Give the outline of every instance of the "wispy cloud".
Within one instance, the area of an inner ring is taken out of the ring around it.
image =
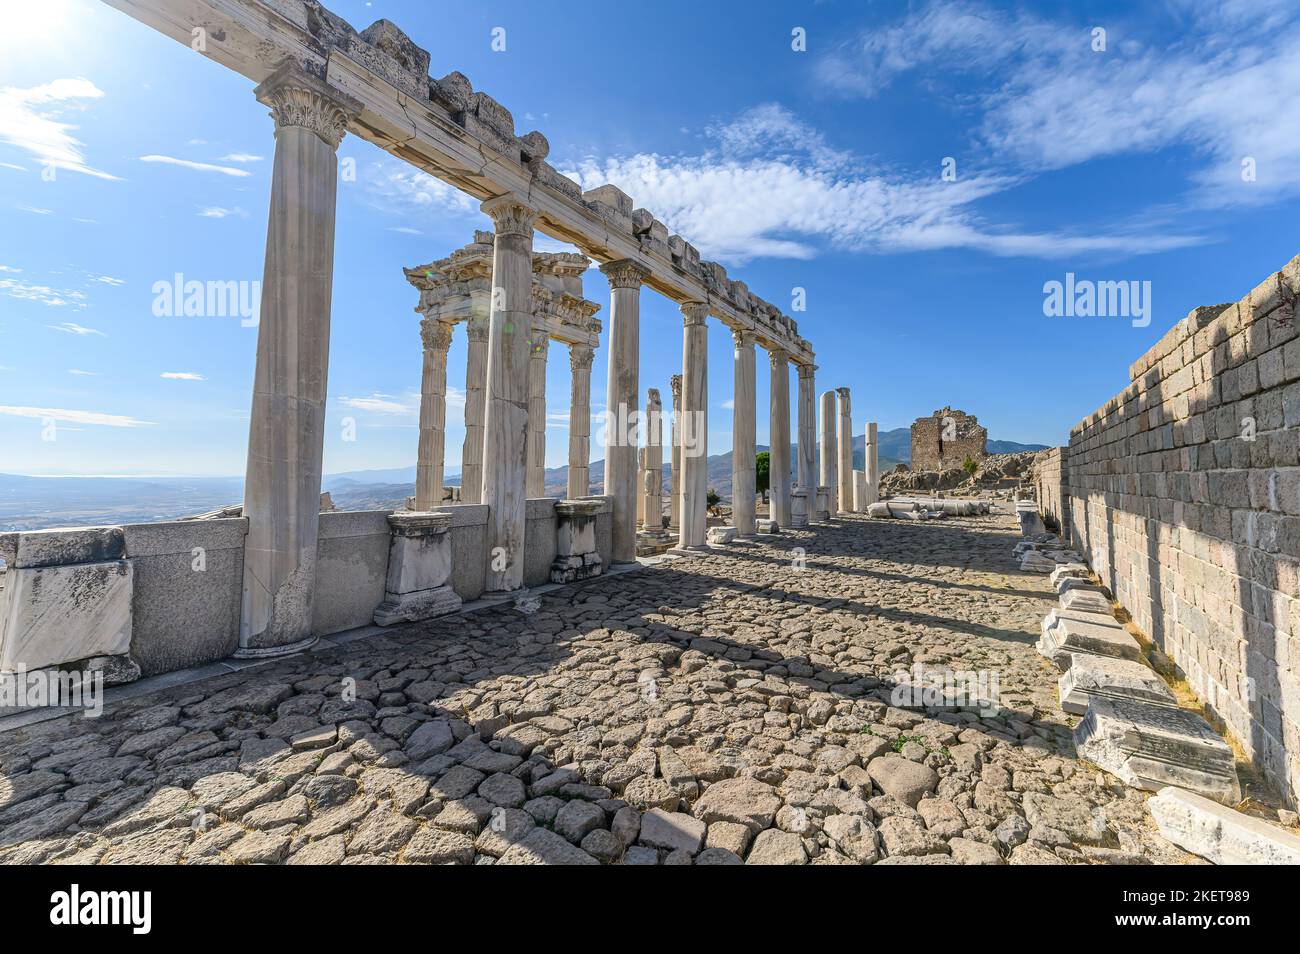
[[[341,405],[356,410],[385,414],[412,414],[418,412],[419,394],[400,397],[377,392],[365,397],[352,397],[342,396],[338,400]]]
[[[384,157],[368,165],[364,175],[358,176],[365,187],[365,193],[371,206],[388,214],[408,216],[414,213],[426,215],[432,212],[475,218],[479,215],[478,202],[460,190],[400,160]]]
[[[141,162],[166,164],[178,166],[196,171],[217,173],[234,177],[246,177],[251,175],[250,171],[228,166],[224,166],[163,155],[147,155],[139,157]]]
[[[57,325],[48,325],[51,329],[79,336],[86,336],[90,335],[107,337],[105,332],[69,321],[61,323]]]
[[[98,376],[98,372],[89,371],[80,369],[68,369],[68,373],[75,376]]]
[[[160,374],[161,379],[195,381],[202,381],[206,380],[204,375],[192,372],[164,372]]]
[[[234,216],[241,218],[247,218],[248,213],[241,208],[237,207],[233,208],[228,208],[216,206],[212,206],[201,209],[197,214],[200,217],[218,219],[223,219],[227,217]]]
[[[85,108],[85,101],[102,98],[105,94],[90,81],[83,78],[64,78],[30,88],[6,87],[0,90],[0,139],[28,152],[46,168],[60,169],[107,180],[119,180],[118,176],[87,165],[82,149],[84,144],[72,135],[77,125],[62,121],[63,115]]]
[[[247,153],[232,153],[221,157],[221,161],[241,163],[249,163],[263,161],[263,156]]]
[[[70,306],[76,308],[84,307],[85,295],[79,291],[55,289],[51,286],[26,282],[16,279],[0,279],[0,292],[17,299],[34,301],[53,307]]]
[[[0,414],[19,417],[126,428],[144,426],[154,423],[136,419],[128,416],[111,414],[94,411],[22,406],[0,406]]]
[[[91,281],[98,283],[116,287],[126,284],[125,280],[110,276],[100,275],[98,276],[91,276]]]

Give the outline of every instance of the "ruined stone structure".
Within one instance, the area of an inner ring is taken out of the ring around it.
[[[987,429],[979,425],[975,417],[948,406],[929,416],[918,418],[911,426],[911,470],[916,471],[935,471],[960,467],[967,458],[978,460],[987,455]]]

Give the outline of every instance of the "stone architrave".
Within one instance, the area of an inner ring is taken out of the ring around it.
[[[529,371],[533,318],[531,278],[534,211],[511,194],[485,201],[480,208],[493,219],[495,231],[489,342],[481,502],[489,506],[487,530],[485,592],[504,593],[523,588],[526,458],[529,405]]]
[[[756,392],[755,336],[747,331],[733,329],[734,366],[732,492],[733,522],[738,537],[751,537],[755,532],[756,503]]]
[[[255,89],[257,100],[270,108],[275,124],[275,143],[243,507],[248,524],[244,555],[239,657],[265,657],[298,651],[314,642],[312,623],[328,366],[337,189],[337,149],[350,120],[359,115],[361,104],[288,60]]]
[[[467,353],[464,419],[465,431],[462,454],[461,503],[474,504],[481,503],[486,395],[487,362],[490,325],[489,315],[471,317],[466,323],[468,344]]]
[[[384,600],[375,611],[374,620],[377,625],[386,626],[401,622],[416,621],[459,611],[462,600],[447,583],[452,570],[452,554],[449,530],[452,515],[445,512],[396,512],[387,517],[392,532]]]
[[[528,413],[526,483],[525,492],[528,499],[545,497],[546,378],[547,361],[549,352],[549,339],[544,324],[535,320],[529,343],[528,386]]]
[[[682,548],[706,547],[707,506],[707,326],[708,305],[701,302],[688,302],[681,305],[684,325],[683,364],[683,392],[681,426],[683,476],[680,493],[680,510],[681,528],[678,546]]]
[[[789,371],[788,354],[778,349],[769,351],[769,360],[771,371],[770,400],[770,487],[769,494],[771,518],[781,527],[791,527],[791,491]]]
[[[670,382],[672,398],[671,437],[670,501],[669,506],[670,514],[669,531],[672,536],[679,536],[680,529],[681,449],[679,427],[681,412],[681,393],[682,375],[671,375]]]
[[[594,355],[594,349],[586,345],[575,344],[570,347],[571,389],[571,400],[569,430],[569,454],[567,474],[567,492],[570,499],[585,497],[589,492],[590,436],[590,378]]]
[[[613,498],[612,563],[633,563],[636,559],[637,440],[636,435],[639,416],[639,360],[640,288],[650,272],[641,265],[629,258],[602,264],[601,271],[607,276],[611,290],[611,297],[607,391],[604,492]]]
[[[603,504],[601,500],[561,500],[556,503],[555,508],[557,523],[557,555],[551,566],[550,579],[557,583],[568,583],[601,575],[603,568],[596,541],[596,521]]]
[[[838,499],[839,513],[844,514],[855,512],[855,496],[852,460],[852,414],[850,389],[846,387],[836,388],[838,399],[839,422],[838,431],[838,458],[837,462],[838,484]]]
[[[415,503],[417,511],[428,512],[440,505],[443,498],[445,434],[447,353],[452,339],[452,324],[426,317],[419,323],[423,347],[423,362],[417,462]]]
[[[839,512],[838,449],[838,413],[836,407],[837,391],[831,390],[822,393],[820,400],[819,480],[821,485],[827,488],[826,508],[829,516]]]
[[[1241,795],[1232,749],[1198,714],[1185,710],[1140,702],[1093,697],[1084,718],[1073,731],[1077,754],[1135,787],[1155,792],[1171,784],[1226,804],[1237,804]]]

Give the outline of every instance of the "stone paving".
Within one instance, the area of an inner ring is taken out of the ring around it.
[[[544,594],[539,611],[525,616],[509,606],[395,628],[384,635],[112,704],[100,719],[62,718],[0,735],[0,860],[9,863],[483,863],[546,864],[1187,863],[1197,861],[1159,837],[1145,809],[1146,797],[1073,757],[1068,718],[1057,707],[1055,669],[1033,649],[1038,623],[1055,598],[1044,578],[1020,572],[1010,554],[1018,533],[1007,516],[918,523],[851,518]],[[998,672],[1000,713],[891,707],[889,675],[914,664]]]

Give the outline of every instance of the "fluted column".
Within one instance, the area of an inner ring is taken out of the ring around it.
[[[681,527],[678,547],[695,548],[706,546],[707,515],[707,325],[708,305],[701,302],[688,302],[681,305],[684,323],[682,401],[682,412],[679,424],[682,446],[681,453],[683,474],[680,489],[680,511]]]
[[[796,488],[793,496],[791,525],[797,527],[806,526],[815,507],[816,495],[816,446],[816,428],[815,365],[800,364],[798,368],[798,389],[797,412],[798,427]]]
[[[835,391],[829,390],[821,394],[820,401],[820,458],[819,487],[826,487],[828,516],[834,515],[838,510],[838,461],[839,457],[838,440],[838,415]]]
[[[770,399],[770,514],[780,528],[791,527],[791,489],[789,375],[788,355],[781,349],[769,351],[771,374]]]
[[[528,389],[528,407],[527,456],[525,491],[527,498],[540,498],[545,496],[546,369],[549,350],[549,339],[543,325],[536,323],[529,344]]]
[[[511,194],[484,201],[481,210],[493,219],[495,231],[487,369],[482,491],[481,502],[488,505],[486,592],[509,592],[523,587],[523,555],[526,514],[526,460],[529,407],[529,371],[533,316],[531,295],[533,224],[536,213]]]
[[[646,455],[643,500],[640,510],[643,530],[658,537],[663,535],[662,476],[663,456],[662,433],[662,404],[659,390],[652,388],[647,391],[646,420]]]
[[[423,348],[423,362],[416,479],[415,507],[418,512],[432,512],[441,505],[443,493],[445,436],[447,355],[452,336],[452,324],[433,318],[424,318],[420,325]]]
[[[733,330],[734,353],[733,440],[732,492],[733,504],[733,523],[741,537],[752,536],[755,532],[756,462],[756,388],[755,339],[753,333],[742,330]]]
[[[680,441],[679,422],[681,414],[681,397],[682,375],[671,375],[670,381],[672,402],[670,461],[671,465],[670,480],[670,515],[669,530],[672,535],[676,536],[680,534],[680,503],[681,469],[682,462]]]
[[[852,461],[852,447],[851,400],[849,387],[836,388],[838,399],[839,422],[838,431],[838,475],[839,479],[838,504],[840,513],[852,513],[855,508],[855,494]]]
[[[361,104],[289,62],[274,71],[255,91],[258,101],[269,107],[275,123],[275,143],[247,459],[243,514],[249,520],[244,550],[239,657],[273,656],[295,651],[313,642],[312,619],[327,386],[337,190],[337,150],[349,120],[359,113]]]
[[[609,367],[607,377],[607,394],[604,493],[613,497],[612,546],[611,563],[631,563],[636,561],[637,429],[639,415],[639,292],[649,271],[632,260],[624,259],[601,265],[601,270],[608,278],[611,289]]]
[[[569,429],[569,456],[567,472],[567,498],[572,499],[585,496],[589,493],[590,436],[590,378],[594,355],[594,349],[587,345],[575,344],[570,346],[571,398]]]
[[[879,492],[878,426],[876,422],[869,422],[866,427],[865,469],[867,486],[867,492],[866,501],[868,506],[878,500]]]
[[[465,432],[462,456],[461,501],[465,504],[481,504],[482,484],[488,342],[489,336],[489,316],[476,314],[466,322],[468,341],[464,414]]]

